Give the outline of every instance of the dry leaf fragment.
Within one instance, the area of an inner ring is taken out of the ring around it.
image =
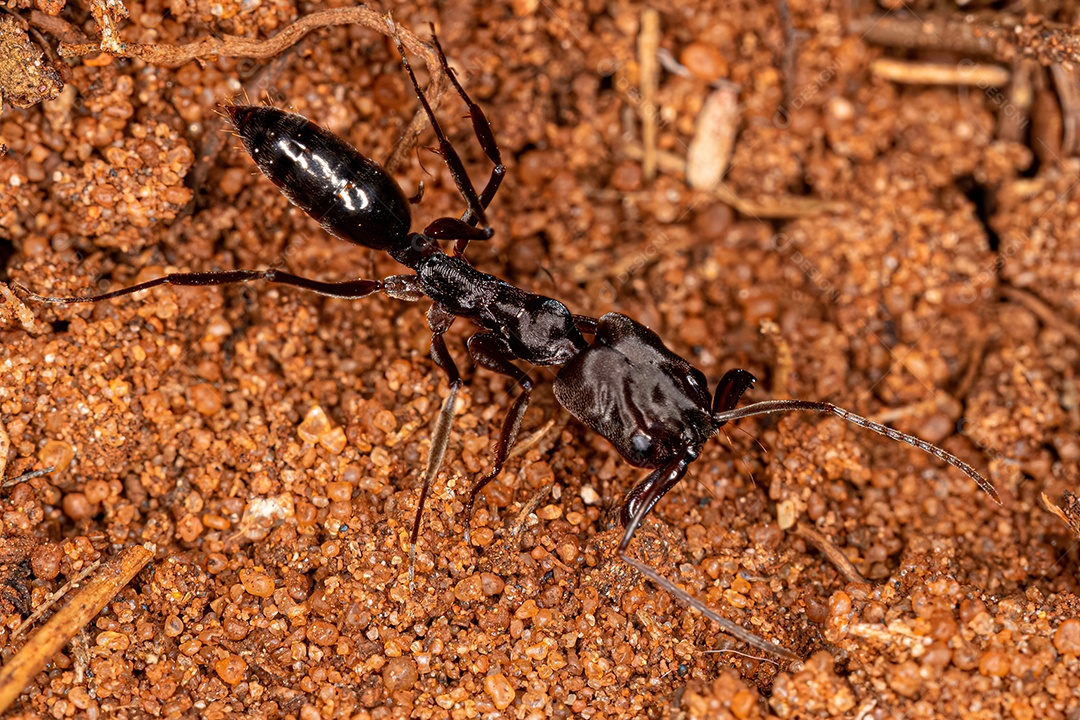
[[[1063,496],[1063,501],[1064,507],[1060,507],[1050,500],[1046,493],[1041,494],[1042,501],[1049,511],[1062,520],[1072,531],[1076,535],[1080,538],[1080,498],[1069,491],[1065,490]]]
[[[705,101],[697,120],[694,136],[688,148],[686,170],[687,183],[696,190],[709,191],[717,186],[728,168],[735,142],[739,117],[738,90],[733,86],[725,83],[712,92]]]

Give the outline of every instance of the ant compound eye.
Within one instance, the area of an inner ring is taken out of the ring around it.
[[[653,446],[653,439],[647,435],[641,434],[637,434],[632,437],[630,441],[631,447],[634,452],[641,457],[647,457],[650,453]]]

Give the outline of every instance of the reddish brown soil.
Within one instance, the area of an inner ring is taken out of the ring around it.
[[[683,156],[713,78],[739,84],[741,109],[727,188],[751,203],[804,194],[831,203],[826,211],[786,221],[737,212],[665,170],[648,182],[632,149],[640,146],[639,4],[518,0],[510,4],[413,2],[393,8],[396,20],[423,35],[432,20],[463,81],[492,119],[509,175],[490,212],[496,238],[468,250],[475,266],[593,316],[615,309],[644,321],[715,381],[728,367],[745,367],[762,380],[747,400],[788,396],[831,401],[939,444],[985,472],[1004,499],[999,507],[961,473],[911,448],[835,420],[803,415],[743,422],[709,448],[641,530],[637,553],[737,623],[806,657],[800,666],[755,657],[612,557],[619,534],[610,511],[641,474],[559,408],[543,381],[522,435],[550,426],[487,491],[473,521],[475,546],[463,543],[462,496],[488,459],[512,391],[503,377],[472,371],[424,523],[415,592],[407,586],[408,538],[432,422],[448,386],[427,355],[426,307],[375,297],[351,303],[268,286],[158,290],[89,307],[28,305],[36,321],[1,306],[0,423],[10,439],[5,476],[56,464],[56,473],[0,490],[0,655],[6,661],[23,644],[9,633],[82,567],[134,543],[155,543],[156,559],[30,684],[11,717],[625,717],[1073,717],[1080,707],[1076,536],[1041,504],[1080,482],[1078,163],[1053,157],[1031,174],[1032,150],[998,137],[1001,96],[975,88],[903,86],[872,77],[868,64],[884,52],[843,31],[848,19],[881,11],[865,4],[792,3],[798,57],[792,65],[775,5],[664,7],[659,44],[694,70],[689,78],[662,72],[657,99],[660,150]],[[5,238],[7,277],[51,295],[120,287],[170,271],[280,266],[317,278],[380,277],[402,271],[390,258],[331,238],[279,194],[231,139],[206,163],[204,145],[223,131],[217,110],[260,72],[261,62],[225,59],[171,69],[94,56],[73,63],[67,89],[56,101],[0,116],[0,238]],[[365,28],[334,28],[307,39],[270,80],[274,100],[327,126],[376,158],[389,153],[416,105],[389,41]],[[313,9],[280,0],[263,4],[128,2],[127,41],[189,42],[211,31],[268,35]],[[426,180],[416,225],[464,208],[437,156],[423,151],[397,173],[409,193]],[[478,183],[489,169],[449,94],[439,110]],[[867,580],[853,583],[789,525],[791,518],[816,528]],[[62,15],[92,36],[97,29],[76,2]],[[457,323],[450,343],[463,368],[467,323]]]

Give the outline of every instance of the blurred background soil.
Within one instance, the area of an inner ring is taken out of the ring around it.
[[[1070,718],[1080,712],[1077,522],[1066,493],[1080,481],[1080,290],[1076,74],[1061,60],[958,49],[943,20],[1024,26],[1078,20],[1075,3],[1016,5],[894,2],[676,3],[656,8],[612,0],[516,0],[508,4],[454,0],[378,6],[424,38],[434,22],[457,74],[491,119],[509,174],[489,213],[496,237],[468,249],[473,265],[591,316],[618,309],[646,323],[715,382],[728,367],[745,367],[762,380],[746,401],[786,396],[829,401],[942,445],[987,475],[1003,497],[999,507],[961,473],[916,450],[836,420],[804,415],[743,421],[711,445],[639,533],[635,552],[737,623],[807,658],[794,666],[744,649],[618,562],[613,508],[642,473],[560,409],[543,381],[523,427],[524,449],[480,499],[471,548],[463,542],[462,495],[483,470],[513,392],[504,378],[469,369],[445,464],[428,501],[414,591],[407,584],[408,541],[431,424],[448,387],[429,357],[425,306],[376,297],[350,303],[274,286],[162,289],[93,306],[44,306],[6,294],[0,309],[0,448],[7,478],[55,465],[55,472],[0,489],[0,653],[5,663],[33,632],[14,630],[80,570],[135,543],[154,543],[155,558],[27,687],[9,717],[588,717]],[[173,68],[101,53],[57,59],[59,33],[100,35],[85,1],[8,0],[5,9],[64,79],[63,91],[32,74],[12,81],[55,99],[0,114],[0,276],[49,295],[101,292],[174,271],[277,267],[317,279],[376,278],[402,271],[389,257],[330,238],[260,175],[221,122],[220,105],[245,92],[308,116],[380,160],[389,154],[417,106],[388,38],[359,25],[318,30],[276,60],[210,59]],[[176,44],[227,34],[266,38],[321,7],[287,0],[128,2],[122,42]],[[438,156],[422,149],[395,171],[409,195],[426,183],[413,227],[464,208]],[[456,97],[447,93],[438,112],[478,185],[490,171]],[[875,36],[882,20],[919,25],[937,40],[915,51]],[[464,369],[467,323],[457,322],[449,344]],[[942,82],[920,75],[930,61],[954,73]],[[699,166],[683,179],[688,151]]]

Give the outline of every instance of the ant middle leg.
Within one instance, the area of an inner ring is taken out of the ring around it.
[[[514,401],[506,415],[495,447],[493,469],[474,484],[466,501],[464,511],[465,541],[468,545],[471,541],[470,523],[476,498],[486,485],[499,475],[514,444],[522,421],[529,405],[533,383],[530,376],[511,362],[515,357],[505,340],[494,333],[480,333],[471,337],[468,342],[468,348],[472,357],[478,365],[511,378],[522,387],[522,391]]]
[[[428,456],[422,482],[410,542],[409,573],[409,582],[410,588],[414,587],[416,552],[425,504],[430,491],[431,483],[437,474],[444,458],[448,442],[457,394],[462,384],[459,372],[445,342],[444,335],[450,328],[456,317],[440,304],[436,303],[429,308],[427,320],[433,334],[430,354],[433,360],[446,374],[450,389],[449,393],[440,410],[431,438]]]
[[[653,471],[627,494],[620,511],[620,518],[625,528],[623,536],[618,547],[618,554],[621,559],[668,593],[687,606],[697,610],[709,619],[718,624],[730,635],[760,650],[792,660],[799,660],[798,656],[781,646],[771,643],[722,616],[703,602],[680,587],[650,566],[630,556],[628,549],[634,534],[644,518],[667,492],[681,481],[693,456],[689,448],[684,448],[665,465]]]

